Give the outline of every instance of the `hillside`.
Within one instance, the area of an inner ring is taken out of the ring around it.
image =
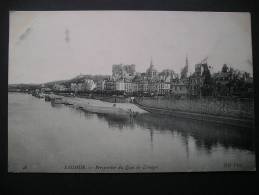
[[[44,83],[46,87],[51,87],[55,84],[62,84],[66,86],[70,86],[71,83],[77,83],[84,82],[85,79],[90,79],[94,81],[95,82],[100,81],[98,80],[102,80],[109,77],[109,75],[79,75],[71,79],[65,80],[53,81],[45,83]]]

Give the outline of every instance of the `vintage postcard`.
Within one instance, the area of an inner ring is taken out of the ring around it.
[[[250,14],[245,12],[188,12],[166,11],[9,11],[9,65],[8,88],[8,172],[87,173],[183,172],[240,171],[256,171],[255,156],[254,99],[251,24]]]

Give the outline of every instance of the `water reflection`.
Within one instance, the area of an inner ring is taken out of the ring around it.
[[[193,138],[198,149],[205,149],[209,154],[214,146],[220,145],[227,149],[231,147],[233,148],[254,151],[254,146],[252,141],[253,133],[253,129],[237,127],[226,125],[215,124],[210,122],[199,121],[188,119],[177,118],[165,116],[158,115],[149,113],[145,114],[141,114],[134,118],[122,116],[106,114],[95,114],[91,113],[81,110],[76,110],[76,112],[79,112],[84,115],[87,119],[91,118],[95,116],[99,119],[108,123],[109,128],[122,130],[125,129],[133,129],[139,127],[150,132],[150,136],[151,148],[152,146],[154,137],[156,133],[166,133],[170,132],[173,137],[176,132],[181,138],[183,143],[186,147],[186,152],[188,155],[188,149],[189,139]]]
[[[95,114],[87,112],[77,109],[73,106],[69,106],[58,104],[52,104],[29,95],[17,94],[9,94],[8,107],[8,162],[10,171],[64,171],[64,166],[68,164],[85,163],[91,166],[99,165],[136,164],[140,165],[147,164],[156,165],[160,168],[156,171],[201,171],[208,170],[212,171],[221,170],[249,170],[254,169],[255,165],[254,161],[255,157],[252,141],[253,135],[253,129],[245,129],[190,120],[151,114],[145,114],[139,115],[135,118],[111,115]],[[240,162],[240,167],[224,167],[224,162]],[[25,165],[29,168],[24,170]],[[72,172],[76,170],[69,170]]]

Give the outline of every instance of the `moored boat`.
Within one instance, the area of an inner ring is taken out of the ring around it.
[[[38,96],[40,98],[45,98],[45,94],[43,93],[39,93]]]
[[[45,101],[51,101],[51,99],[49,95],[45,95]]]
[[[52,99],[51,98],[51,102],[57,104],[63,104],[64,103],[61,97],[56,97]]]

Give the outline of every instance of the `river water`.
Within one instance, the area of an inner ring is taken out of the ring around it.
[[[121,117],[117,116],[93,114],[64,105],[53,105],[49,102],[33,97],[28,94],[8,93],[8,172],[162,172],[175,171],[179,172],[192,171],[218,171],[255,170],[255,154],[253,140],[255,130],[213,124],[191,120],[181,119],[150,114],[142,114],[135,118]]]

